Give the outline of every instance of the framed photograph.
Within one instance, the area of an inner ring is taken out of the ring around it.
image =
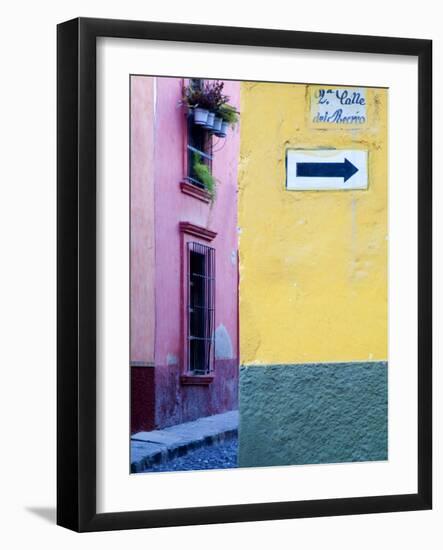
[[[431,239],[432,157],[432,43],[428,40],[81,18],[58,25],[58,524],[77,531],[91,531],[430,509],[432,505]]]

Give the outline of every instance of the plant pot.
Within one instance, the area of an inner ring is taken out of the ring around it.
[[[222,121],[220,131],[221,135],[222,133],[224,138],[227,135],[229,126],[229,123],[225,121]]]
[[[217,117],[217,115],[214,119],[213,127],[212,130],[214,134],[216,134],[221,131],[222,120],[221,117]]]
[[[227,122],[222,122],[220,129],[217,131],[213,131],[213,134],[221,138],[226,138],[229,125],[229,123]]]
[[[194,107],[194,123],[197,125],[205,125],[207,121],[209,112],[207,109],[204,109],[196,107],[195,109]]]
[[[213,128],[214,119],[215,117],[215,113],[209,112],[208,113],[208,114],[206,122],[203,126],[204,128],[209,130]]]

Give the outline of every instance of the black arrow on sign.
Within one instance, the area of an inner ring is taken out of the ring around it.
[[[347,159],[345,158],[344,162],[337,163],[327,162],[319,162],[315,163],[305,162],[297,162],[296,175],[298,177],[343,177],[344,181],[345,182],[357,172],[358,172],[358,168]]]

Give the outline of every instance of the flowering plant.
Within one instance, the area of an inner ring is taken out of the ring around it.
[[[191,80],[188,85],[184,86],[181,103],[188,106],[190,108],[195,108],[197,107],[211,111],[216,112],[221,106],[229,101],[229,96],[223,94],[224,83],[220,81],[207,81],[201,86],[196,86]]]

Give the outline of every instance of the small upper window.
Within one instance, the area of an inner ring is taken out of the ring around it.
[[[188,114],[187,123],[187,180],[199,187],[204,188],[204,184],[199,179],[194,168],[197,157],[200,161],[209,166],[210,171],[212,168],[212,138],[210,133],[203,126],[194,124],[192,114]],[[203,79],[191,79],[190,84],[195,88],[201,88],[203,85]]]

